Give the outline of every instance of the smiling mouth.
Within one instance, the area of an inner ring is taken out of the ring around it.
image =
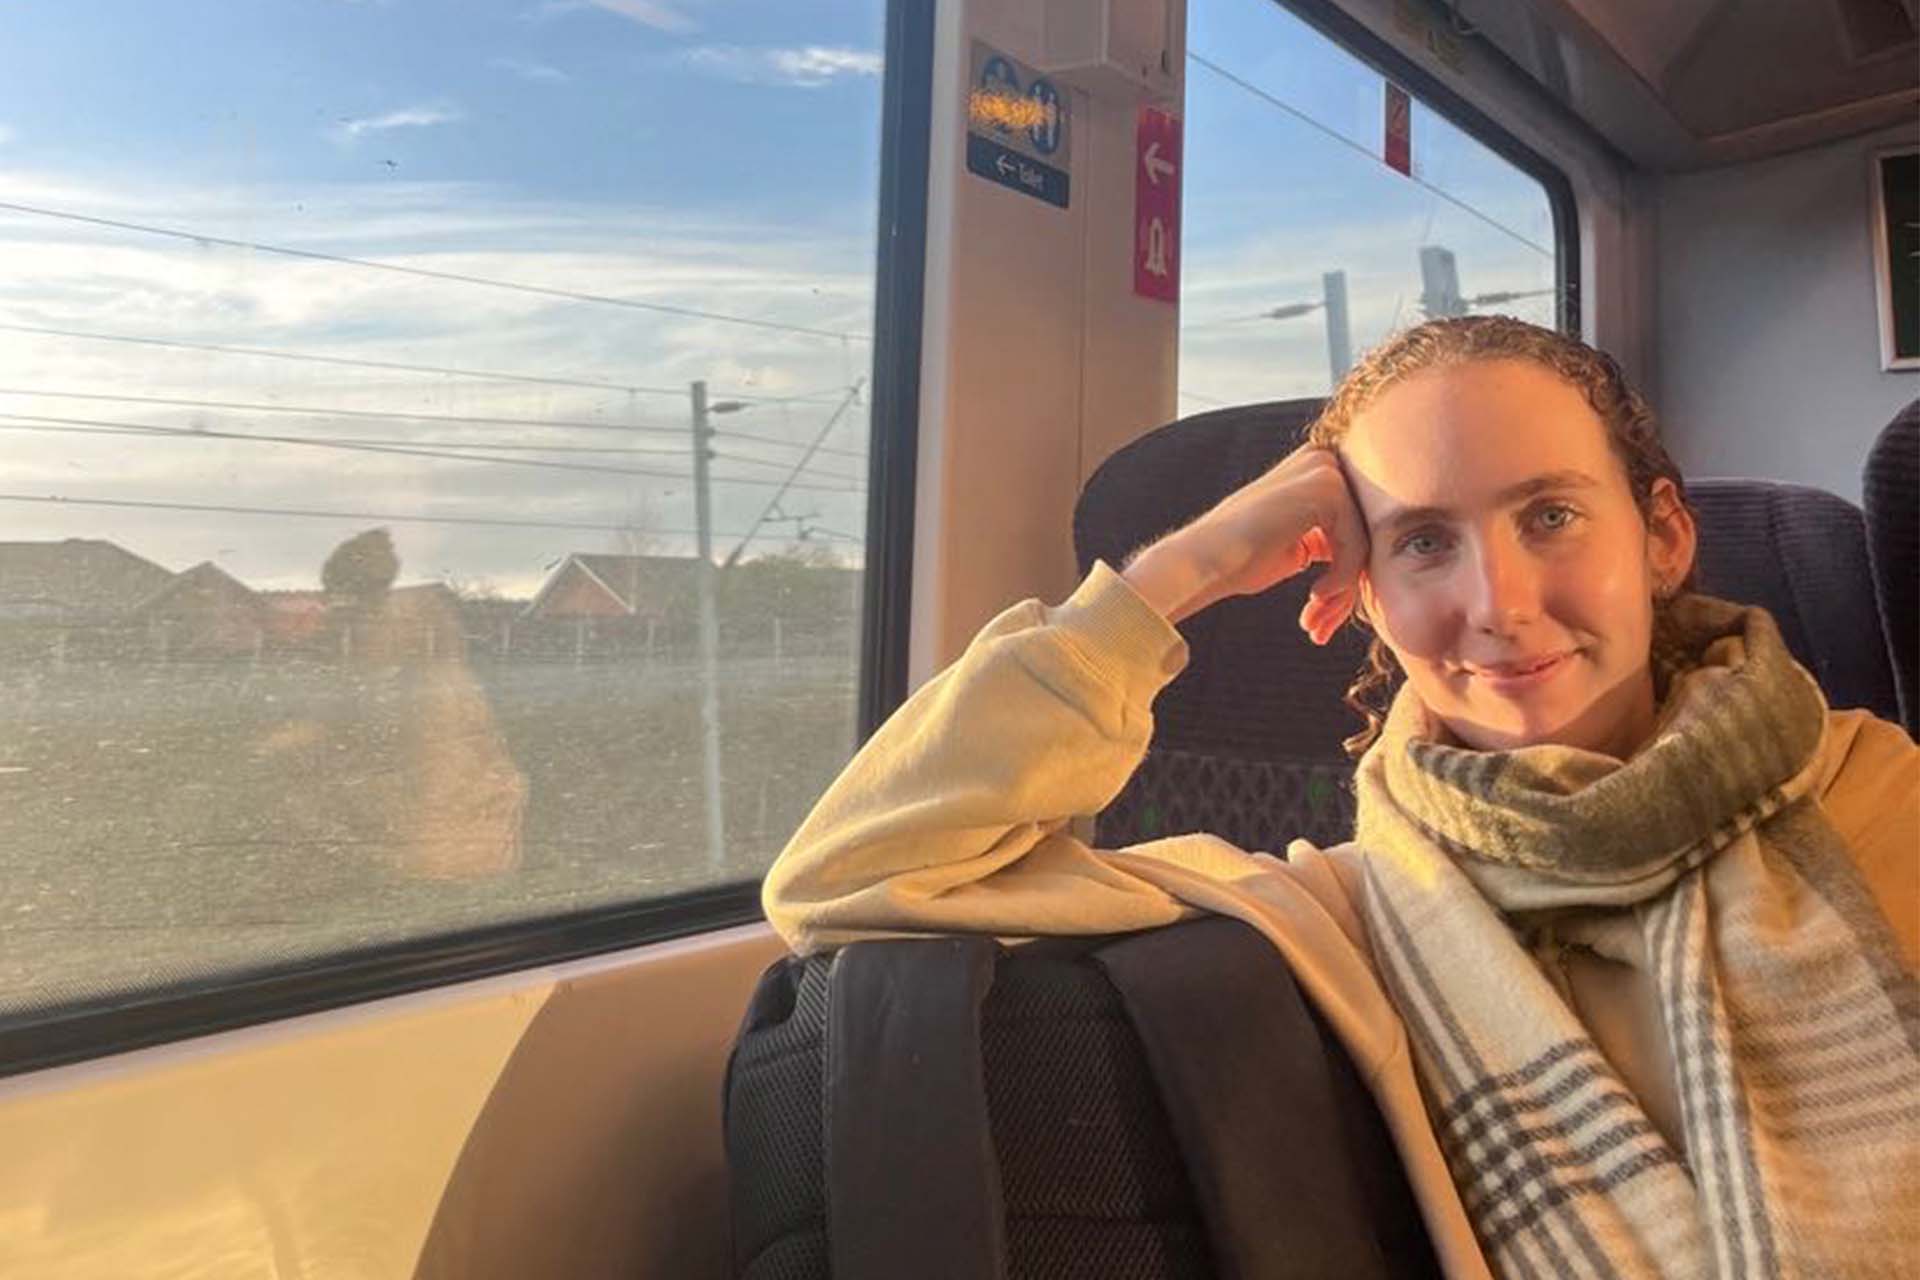
[[[1466,674],[1482,682],[1497,692],[1509,692],[1521,690],[1543,682],[1563,668],[1577,651],[1565,651],[1518,661],[1482,666],[1470,665],[1463,668]]]

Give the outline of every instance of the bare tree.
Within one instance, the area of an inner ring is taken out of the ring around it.
[[[658,534],[659,523],[651,504],[643,493],[636,493],[625,516],[621,519],[616,530],[609,535],[610,551],[615,554],[627,556],[659,555],[665,548],[664,540]]]

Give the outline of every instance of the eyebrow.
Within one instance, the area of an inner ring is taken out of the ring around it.
[[[1585,473],[1575,470],[1563,470],[1543,474],[1518,482],[1499,491],[1494,498],[1496,505],[1505,506],[1520,503],[1546,492],[1597,488],[1597,482]],[[1393,534],[1405,528],[1431,522],[1446,522],[1455,519],[1455,512],[1450,508],[1430,505],[1396,508],[1373,524],[1372,533],[1375,537]]]

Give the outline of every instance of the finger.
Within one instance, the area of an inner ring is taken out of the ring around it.
[[[1355,591],[1365,569],[1369,550],[1369,543],[1363,519],[1342,479],[1338,504],[1325,522],[1325,541],[1329,549],[1328,567],[1316,580],[1310,589],[1313,596],[1328,599]]]
[[[1316,645],[1325,645],[1353,613],[1357,592],[1351,590],[1326,597],[1310,596],[1300,615],[1299,624]]]

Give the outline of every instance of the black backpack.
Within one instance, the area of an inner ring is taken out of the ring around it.
[[[1393,1145],[1367,1088],[1270,943],[1242,923],[1214,916],[1150,932],[1003,946],[985,937],[950,937],[866,943],[769,967],[755,991],[726,1075],[724,1129],[731,1181],[734,1271],[739,1280],[1136,1280],[1437,1276],[1440,1272]]]

